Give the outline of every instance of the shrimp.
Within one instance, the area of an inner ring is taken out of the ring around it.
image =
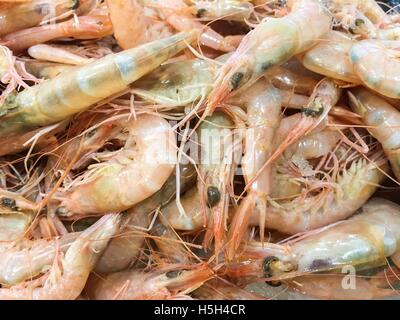
[[[346,266],[352,266],[357,270],[364,270],[386,265],[387,258],[399,251],[400,235],[400,207],[396,204],[385,199],[374,198],[369,201],[361,208],[360,213],[347,220],[304,234],[283,244],[263,244],[256,242],[249,243],[241,256],[245,261],[246,266],[243,265],[242,271],[249,272],[248,275],[275,280],[290,279],[312,273],[317,273],[329,271],[339,271]],[[236,277],[242,273],[240,263],[232,264],[232,268],[227,267],[229,273]]]
[[[72,243],[66,252],[64,257],[57,258],[48,274],[36,280],[19,285],[0,289],[0,298],[4,300],[14,299],[49,300],[72,300],[77,298],[81,293],[86,283],[90,273],[107,245],[110,239],[117,232],[119,225],[119,215],[115,214],[105,216],[93,225],[80,234],[78,238]]]
[[[62,237],[48,240],[41,239],[37,240],[28,240],[24,239],[15,243],[11,243],[0,250],[0,283],[4,285],[16,285],[28,279],[34,278],[45,270],[54,261],[57,251],[61,251],[65,252],[78,237],[80,233],[69,233]]]
[[[123,149],[114,154],[109,160],[90,169],[83,175],[83,181],[79,181],[62,195],[61,207],[59,211],[69,215],[102,214],[109,212],[118,212],[126,210],[155,193],[162,187],[172,172],[176,163],[176,141],[170,125],[167,121],[157,116],[149,115],[140,115],[136,120],[132,118],[126,121],[122,121],[122,128],[128,129],[129,135]]]
[[[354,71],[354,67],[349,55],[351,49],[354,43],[354,40],[346,34],[336,31],[330,31],[326,36],[324,41],[323,41],[305,53],[301,59],[304,66],[311,71],[336,79],[355,84],[359,84],[361,81]]]
[[[293,56],[309,49],[318,42],[319,39],[329,31],[331,24],[331,19],[326,9],[316,1],[310,0],[290,1],[291,13],[282,18],[270,19],[263,20],[255,29],[248,33],[242,41],[236,52],[231,56],[218,73],[214,86],[213,91],[210,93],[207,106],[206,115],[213,112],[218,105],[241,90],[242,91],[249,87],[268,70],[274,66],[281,64],[288,60]]]
[[[349,94],[351,105],[354,111],[361,115],[367,129],[382,145],[384,151],[390,163],[397,180],[400,181],[400,139],[400,116],[400,112],[383,99],[362,88],[358,88],[351,91]]]
[[[73,19],[53,25],[47,25],[26,29],[9,34],[2,38],[2,44],[10,48],[15,53],[21,52],[30,47],[35,45],[60,38],[71,37],[79,39],[87,39],[100,38],[112,34],[112,28],[108,16],[103,14],[93,15],[89,16],[82,16],[78,18],[78,23]]]
[[[132,264],[141,251],[147,233],[145,231],[151,223],[149,214],[171,201],[177,192],[176,178],[176,174],[173,173],[164,184],[161,189],[148,198],[139,203],[126,212],[126,221],[122,224],[120,234],[111,240],[109,245],[96,265],[95,272],[108,273],[120,271]],[[196,182],[196,173],[192,165],[181,165],[180,172],[179,191],[183,192]],[[157,233],[153,230],[157,229],[164,237],[166,233],[172,236],[168,229],[162,227],[160,223],[158,223],[148,232]],[[163,240],[158,241],[155,239],[157,246],[162,245]],[[166,242],[166,246],[171,247],[171,243]],[[176,249],[175,244],[172,248]]]
[[[342,285],[346,282],[346,275],[336,275],[338,274],[325,275],[321,274],[317,275],[309,275],[297,278],[292,281],[289,281],[288,285],[296,291],[308,296],[320,299],[327,299],[331,300],[335,299],[346,300],[365,300],[378,299],[386,297],[392,297],[398,295],[393,288],[399,280],[399,270],[396,270],[392,267],[381,270],[383,268],[375,268],[371,270],[366,270],[366,275],[360,273],[355,280],[355,287],[347,288]]]
[[[39,44],[33,46],[28,49],[28,54],[32,57],[36,59],[65,64],[76,65],[84,65],[89,63],[93,61],[93,59],[86,58],[79,55],[73,53],[60,47],[57,47],[44,44]]]
[[[275,131],[279,125],[281,116],[281,99],[279,91],[269,84],[264,81],[259,81],[253,85],[247,94],[249,98],[245,104],[247,108],[247,114],[249,127],[246,131],[246,149],[242,164],[246,182],[250,181],[268,159],[273,150],[273,140]],[[254,181],[251,186],[245,199],[242,200],[238,209],[233,218],[228,234],[228,238],[227,253],[228,259],[232,259],[248,226],[249,221],[253,213],[260,217],[260,223],[261,237],[263,240],[263,225],[265,221],[267,198],[271,191],[271,167],[266,167]]]
[[[373,90],[385,96],[398,99],[400,97],[400,93],[398,90],[398,73],[397,71],[400,66],[399,62],[397,61],[399,45],[399,41],[367,40],[357,42],[353,45],[350,52],[350,56],[354,66],[354,71],[361,80],[364,85]]]
[[[46,19],[51,18],[55,18],[69,13],[72,14],[76,9],[80,13],[84,12],[91,1],[83,0],[85,1],[71,0],[35,0],[14,5],[10,7],[0,8],[0,37],[16,31],[36,26]]]
[[[195,290],[208,280],[214,276],[214,271],[204,263],[195,265],[169,264],[163,266],[152,268],[151,271],[146,272],[139,270],[129,270],[111,274],[107,276],[103,279],[93,276],[89,280],[85,290],[90,298],[97,300],[108,300],[112,299],[123,300],[157,300],[172,299],[179,296],[187,294]]]
[[[178,31],[201,30],[203,31],[199,37],[200,44],[219,51],[227,52],[234,51],[242,37],[240,36],[230,36],[224,37],[222,36],[211,28],[195,20],[188,11],[190,8],[185,4],[184,0],[169,0],[167,5],[164,1],[156,0],[152,0],[155,7],[159,8],[166,21]]]
[[[250,1],[238,0],[216,0],[212,1],[204,0],[194,0],[194,7],[196,10],[196,16],[202,20],[210,20],[225,19],[231,21],[238,21],[242,22],[249,19],[252,12],[253,12],[254,8]]]
[[[149,8],[144,7],[138,0],[106,0],[111,20],[113,25],[114,35],[118,43],[124,50],[132,48],[142,44],[169,36],[170,36],[174,33],[164,21],[156,21],[155,17],[149,16]]]
[[[88,108],[92,105],[108,97],[127,89],[130,84],[145,74],[156,68],[163,62],[177,53],[186,46],[186,41],[190,42],[195,38],[196,32],[178,34],[169,38],[157,41],[113,55],[109,55],[87,65],[64,72],[55,78],[27,89],[13,96],[9,96],[7,100],[0,108],[1,119],[0,130],[0,136],[3,137],[12,133],[22,132],[61,121]]]
[[[234,159],[235,149],[234,132],[230,129],[234,126],[232,120],[225,114],[220,111],[202,121],[198,129],[198,134],[201,150],[201,156],[199,168],[201,176],[198,181],[198,187],[201,199],[201,205],[205,208],[205,202],[210,209],[207,221],[207,229],[204,240],[205,246],[208,246],[213,238],[215,239],[215,252],[219,254],[224,238],[224,232],[226,228],[229,199],[229,195],[227,189],[232,180],[236,165]]]

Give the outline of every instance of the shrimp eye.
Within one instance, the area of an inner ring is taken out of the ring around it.
[[[182,272],[179,270],[173,270],[175,271],[170,271],[166,273],[166,276],[171,279],[178,277]]]
[[[241,72],[235,72],[232,77],[230,81],[230,84],[232,88],[232,91],[237,89],[239,86],[244,76],[245,75]]]
[[[221,195],[217,187],[213,186],[209,186],[207,190],[207,200],[208,204],[210,207],[214,207],[220,201],[221,197]]]
[[[58,207],[56,210],[56,214],[62,216],[66,216],[68,213],[65,207]]]
[[[279,260],[278,258],[274,256],[271,256],[264,259],[262,267],[263,267],[264,277],[268,278],[272,277],[273,273],[272,275],[271,264],[274,262],[278,262]]]
[[[80,7],[80,0],[74,0],[73,3],[72,7],[71,5],[71,10],[75,10],[78,9],[79,5]]]
[[[267,284],[272,287],[278,287],[282,285],[282,282],[280,281],[266,281],[266,285]]]
[[[16,201],[13,199],[7,198],[3,198],[2,201],[2,205],[8,207],[12,209],[16,209]]]
[[[358,18],[355,20],[355,25],[359,27],[360,26],[364,25],[365,23],[366,22],[362,19]]]
[[[303,108],[301,112],[306,116],[309,116],[314,117],[319,116],[323,113],[324,109],[324,108],[320,102],[318,101],[314,101],[309,107],[305,108]]]
[[[203,8],[202,8],[198,10],[197,9],[196,16],[198,18],[200,18],[204,16],[207,10]]]

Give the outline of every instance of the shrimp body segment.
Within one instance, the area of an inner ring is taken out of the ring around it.
[[[399,55],[398,51],[399,45],[398,41],[365,40],[354,44],[350,52],[350,56],[354,66],[354,70],[365,86],[385,96],[396,99],[400,98],[400,91],[399,87],[400,81],[399,75],[400,63],[398,59]]]
[[[8,100],[0,107],[1,118],[0,131],[0,136],[5,136],[9,134],[55,123],[71,116],[88,108],[92,105],[108,97],[127,89],[130,84],[147,73],[158,67],[160,64],[186,47],[186,43],[194,39],[196,32],[178,34],[169,38],[157,41],[116,54],[109,55],[84,66],[63,72],[62,75],[29,88],[14,96],[10,96]]]
[[[29,282],[23,286],[16,286],[0,289],[0,298],[7,300],[11,299],[36,300],[74,300],[80,295],[87,281],[89,275],[108,243],[111,237],[114,236],[118,229],[120,220],[119,215],[114,214],[105,216],[93,225],[80,234],[78,238],[73,242],[59,263],[54,263],[50,271],[48,277],[41,278],[37,281]]]
[[[373,94],[367,90],[359,88],[349,92],[352,109],[357,113],[362,116],[364,122],[369,132],[381,143],[385,153],[390,162],[392,168],[396,177],[400,182],[400,113],[398,110],[383,99],[378,96]]]
[[[321,5],[316,1],[309,0],[294,1],[291,5],[291,11],[287,16],[280,18],[269,18],[262,21],[255,29],[248,33],[242,41],[236,52],[230,57],[219,72],[213,90],[210,95],[208,106],[212,112],[222,101],[236,93],[241,88],[245,88],[250,86],[268,70],[272,67],[283,63],[295,55],[305,51],[314,45],[329,31],[331,24],[331,19],[325,7]]]
[[[374,198],[363,206],[360,213],[351,218],[310,233],[305,235],[301,235],[299,239],[290,240],[285,244],[280,245],[274,244],[262,244],[257,242],[249,243],[243,256],[255,259],[252,271],[254,276],[259,268],[263,269],[262,276],[273,279],[283,279],[292,278],[306,274],[319,272],[340,270],[344,266],[352,265],[357,270],[364,270],[385,265],[388,257],[399,251],[400,237],[400,207],[396,204],[385,199]],[[258,259],[262,257],[266,259],[262,262]]]
[[[122,126],[128,129],[129,136],[124,148],[109,160],[97,167],[95,166],[91,171],[88,180],[80,182],[65,194],[61,205],[71,214],[103,214],[109,212],[118,212],[126,210],[155,193],[161,188],[171,174],[176,164],[176,141],[170,125],[167,121],[157,116],[149,115],[140,115],[137,120],[133,119],[123,122]]]

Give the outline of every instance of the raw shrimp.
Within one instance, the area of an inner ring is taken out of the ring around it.
[[[118,212],[128,209],[139,202],[147,198],[159,190],[166,181],[172,172],[176,163],[176,141],[170,125],[167,121],[157,116],[149,115],[141,115],[134,119],[122,121],[121,126],[129,132],[127,140],[123,149],[115,153],[108,161],[95,166],[84,174],[83,180],[74,185],[62,195],[63,199],[61,204],[62,208],[61,212],[69,214],[103,214],[109,212]]]
[[[53,19],[69,12],[71,14],[77,9],[81,12],[83,11],[78,9],[80,6],[85,7],[92,1],[83,0],[35,0],[6,7],[0,9],[0,37],[10,33],[35,26],[49,18]]]
[[[341,271],[343,267],[352,266],[357,270],[366,270],[387,264],[387,258],[399,251],[400,235],[400,207],[396,204],[385,199],[373,198],[363,206],[360,213],[349,219],[309,233],[300,235],[298,239],[291,240],[284,244],[262,244],[257,242],[249,243],[243,254],[255,263],[249,263],[246,267],[250,274],[275,280],[291,278],[311,273],[316,273],[330,271]],[[240,272],[240,263],[232,266],[233,273]],[[264,270],[257,275],[258,270]]]
[[[167,5],[164,1],[156,0],[152,0],[154,6],[160,10],[166,21],[178,31],[201,30],[203,31],[199,37],[200,44],[219,51],[229,52],[235,50],[239,42],[242,38],[242,36],[230,36],[224,37],[209,27],[202,24],[193,17],[188,10],[191,9],[185,4],[184,0],[169,0]]]
[[[267,210],[265,224],[267,228],[275,229],[288,234],[293,234],[310,230],[324,226],[346,218],[350,216],[369,199],[376,190],[378,185],[385,179],[385,160],[379,160],[375,163],[362,158],[353,161],[348,169],[337,175],[332,182],[333,185],[325,187],[316,195],[301,196],[287,201],[280,201],[276,204],[270,204]],[[251,225],[259,225],[258,216],[253,216],[250,222]]]
[[[336,79],[351,83],[358,84],[361,82],[358,76],[355,74],[353,64],[350,58],[349,53],[355,41],[348,35],[337,31],[330,31],[320,43],[305,53],[301,59],[304,66],[308,69],[314,72]]]
[[[165,22],[161,21],[156,21],[157,17],[153,17],[147,12],[151,9],[143,7],[139,0],[107,0],[106,2],[109,9],[110,17],[113,25],[114,35],[121,47],[126,50],[148,42],[164,38],[173,34],[173,32]]]
[[[65,119],[88,108],[95,103],[127,89],[130,84],[145,74],[156,68],[163,62],[177,53],[186,46],[186,41],[190,42],[195,38],[196,32],[178,34],[169,38],[157,41],[116,54],[106,56],[87,65],[64,72],[55,78],[25,90],[13,96],[9,96],[7,101],[0,108],[1,119],[0,130],[0,136],[4,137],[12,133],[23,132],[41,126],[52,124]]]
[[[356,42],[352,47],[350,53],[351,59],[354,65],[354,70],[357,75],[365,86],[385,96],[398,99],[400,97],[398,71],[400,64],[398,61],[400,42],[396,41],[370,40]]]
[[[282,18],[269,18],[263,21],[253,30],[245,36],[236,52],[230,57],[219,72],[213,90],[210,94],[208,102],[206,114],[213,112],[215,108],[229,97],[237,93],[239,89],[244,90],[249,87],[268,70],[272,67],[283,63],[288,60],[293,56],[307,50],[318,42],[320,38],[329,31],[331,24],[331,19],[326,9],[316,1],[310,0],[290,1],[291,13]]]
[[[117,232],[119,225],[119,215],[115,214],[105,216],[93,225],[80,234],[78,238],[71,244],[64,257],[58,257],[54,263],[47,276],[19,285],[0,289],[0,299],[7,299],[58,300],[72,300],[77,298],[81,293],[86,283],[90,273],[107,245],[110,239]]]
[[[93,59],[86,58],[66,50],[61,47],[57,47],[44,44],[39,44],[31,47],[28,50],[29,55],[34,58],[39,60],[43,60],[51,62],[74,65],[84,65],[89,63],[93,61]]]
[[[102,279],[93,275],[89,280],[85,290],[90,298],[97,300],[108,300],[112,299],[123,300],[133,300],[137,299],[144,300],[151,300],[172,299],[190,293],[199,287],[205,282],[214,276],[214,271],[206,264],[202,263],[197,265],[172,264],[153,268],[148,272],[139,270],[129,270],[111,274]]]
[[[78,18],[78,22],[73,19],[53,25],[47,25],[26,29],[9,34],[2,38],[2,44],[10,48],[15,53],[20,52],[34,45],[61,38],[71,37],[79,39],[87,39],[100,38],[112,34],[112,28],[108,16],[103,14],[92,15],[90,16],[82,16]]]
[[[194,6],[196,10],[196,16],[201,20],[210,20],[225,19],[231,21],[237,21],[242,22],[249,18],[254,9],[253,5],[249,1],[243,0],[215,0],[211,1],[205,0],[194,0]]]
[[[218,253],[221,249],[224,238],[227,220],[228,208],[229,200],[228,187],[232,181],[234,172],[237,164],[234,158],[236,141],[233,130],[233,123],[226,113],[218,112],[213,115],[205,118],[198,128],[198,134],[201,151],[201,155],[199,168],[201,176],[198,181],[198,187],[201,199],[201,204],[204,209],[207,205],[210,209],[209,217],[205,216],[208,225],[204,240],[205,246],[208,247],[212,239],[215,238],[215,252]],[[203,213],[207,214],[208,210]]]
[[[14,244],[10,243],[3,248],[0,251],[0,283],[8,285],[16,285],[28,279],[35,277],[44,271],[54,260],[58,251],[65,252],[76,239],[80,235],[77,233],[70,233],[60,238],[56,238],[48,240],[41,239],[32,241],[24,239]]]
[[[172,173],[161,189],[151,196],[133,207],[126,212],[127,217],[125,222],[121,225],[121,231],[119,235],[111,240],[109,245],[95,267],[95,272],[106,273],[120,271],[128,267],[135,259],[139,254],[146,236],[146,228],[150,228],[151,224],[149,214],[171,201],[176,194],[177,189],[176,180],[176,174]],[[196,173],[192,165],[181,165],[180,170],[180,179],[179,183],[180,189],[182,193],[196,182]],[[170,234],[169,229],[164,228],[158,223],[159,227],[156,226],[147,231],[154,233],[154,229],[158,229],[159,235],[164,237],[166,233]],[[162,239],[158,242],[155,238],[157,245],[165,242],[167,247],[176,249],[176,245],[171,246],[171,243]]]
[[[396,177],[400,182],[400,112],[383,99],[373,94],[365,89],[360,88],[352,90],[349,94],[352,108],[361,116],[369,132],[381,143],[385,153],[390,162],[392,168]]]
[[[247,111],[248,123],[249,127],[246,131],[246,135],[245,139],[246,147],[245,154],[242,161],[242,165],[246,182],[252,180],[270,156],[273,150],[273,140],[275,131],[279,125],[281,116],[281,99],[279,91],[270,84],[261,79],[261,81],[256,82],[246,94],[249,97],[245,104]],[[253,213],[259,216],[260,222],[261,237],[263,240],[264,234],[264,227],[267,203],[267,198],[271,191],[271,167],[266,167],[258,176],[254,181],[248,190],[247,196],[242,200],[232,220],[228,235],[227,255],[228,259],[232,259],[239,246],[241,240],[248,227],[249,221]]]
[[[393,297],[399,294],[393,289],[399,281],[400,272],[392,267],[388,267],[384,269],[376,268],[370,270],[366,270],[366,276],[362,273],[356,277],[354,287],[347,288],[342,285],[347,282],[346,275],[342,275],[332,274],[328,275],[320,274],[300,277],[288,282],[288,285],[295,290],[305,295],[320,299],[327,299],[331,300],[335,299],[346,300],[365,300],[378,299],[386,297]]]

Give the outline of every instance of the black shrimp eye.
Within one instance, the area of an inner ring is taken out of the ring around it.
[[[235,73],[234,73],[230,81],[230,84],[232,88],[232,91],[237,89],[239,86],[244,76],[245,75],[241,72],[237,72]]]
[[[80,0],[74,0],[73,3],[72,7],[71,5],[71,10],[75,10],[78,9],[79,5],[80,7]]]
[[[271,268],[271,264],[274,262],[280,261],[279,260],[278,258],[274,256],[270,256],[270,257],[265,258],[263,262],[263,269],[264,277],[269,278],[273,276]]]
[[[175,271],[170,271],[166,273],[166,276],[171,279],[178,277],[181,273],[181,271],[177,270],[173,270]]]
[[[266,284],[272,287],[278,287],[282,285],[282,282],[280,281],[266,281]]]
[[[221,195],[217,187],[213,186],[209,186],[207,190],[207,200],[208,204],[210,207],[214,207],[220,201],[221,197]]]
[[[8,207],[12,209],[16,209],[16,201],[14,199],[8,198],[3,198],[2,201],[2,205]]]
[[[206,12],[206,9],[202,8],[198,10],[197,9],[196,16],[198,18],[200,18],[204,16]]]

